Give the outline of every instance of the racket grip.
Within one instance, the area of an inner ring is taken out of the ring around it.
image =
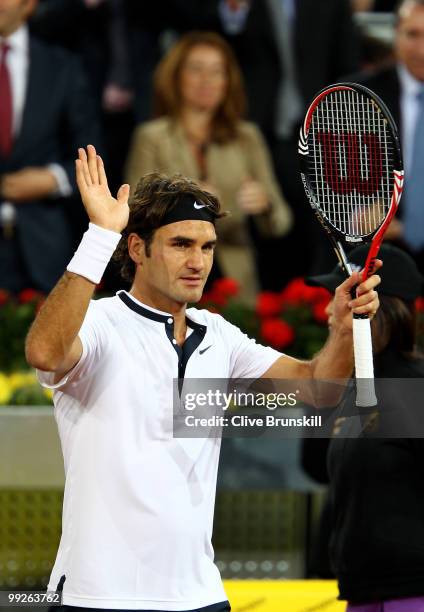
[[[371,407],[377,405],[374,383],[373,356],[370,321],[369,318],[357,318],[353,317],[353,332],[355,371],[357,389],[356,400],[356,405],[360,407]]]

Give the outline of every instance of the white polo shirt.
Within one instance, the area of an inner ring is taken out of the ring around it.
[[[43,385],[54,389],[55,414],[63,451],[66,477],[61,541],[48,588],[54,591],[64,575],[63,603],[70,606],[178,611],[207,606],[227,599],[214,558],[211,541],[220,438],[173,439],[173,378],[258,378],[281,356],[277,351],[257,344],[219,315],[193,308],[187,310],[187,322],[191,330],[181,350],[173,341],[173,316],[143,305],[124,291],[114,297],[92,301],[79,334],[84,349],[80,361],[58,384],[52,386],[53,373],[38,372]]]

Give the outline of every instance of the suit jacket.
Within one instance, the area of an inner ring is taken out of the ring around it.
[[[294,55],[296,64],[297,83],[304,102],[308,104],[319,89],[335,81],[343,75],[351,73],[358,69],[359,53],[357,36],[352,19],[349,0],[326,0],[322,2],[315,0],[294,0],[296,9],[293,36]],[[244,28],[241,33],[227,37],[234,49],[242,68],[246,83],[251,119],[258,124],[265,133],[272,134],[274,130],[276,111],[276,104],[280,83],[284,76],[276,40],[276,34],[271,17],[267,0],[251,0],[251,8]]]
[[[364,85],[376,93],[384,102],[392,114],[401,135],[401,120],[400,99],[401,89],[396,66],[391,66],[376,71],[357,74],[347,80],[354,81]]]
[[[239,137],[225,144],[211,143],[208,148],[206,160],[207,166],[207,182],[216,188],[224,210],[228,210],[231,214],[226,218],[218,221],[217,229],[219,237],[217,252],[218,263],[225,274],[239,280],[245,296],[253,297],[257,287],[255,276],[252,243],[249,232],[248,221],[253,223],[257,232],[264,237],[270,238],[283,235],[289,230],[291,223],[291,212],[282,196],[272,170],[272,164],[262,136],[256,126],[247,122],[239,122]],[[180,173],[196,180],[200,180],[200,172],[180,123],[167,117],[163,117],[140,125],[134,134],[127,164],[126,180],[134,189],[141,175],[154,171],[160,171],[168,174]],[[271,207],[270,213],[256,215],[247,219],[245,214],[236,205],[236,195],[243,180],[249,177],[261,182],[268,194]]]
[[[393,66],[367,73],[365,72],[353,76],[346,80],[362,84],[369,88],[379,96],[389,109],[398,128],[400,139],[402,134],[401,111],[400,103],[401,87],[396,66]],[[397,218],[402,218],[402,205],[400,205],[396,215]],[[398,243],[398,246],[405,247],[404,243]]]
[[[398,73],[395,65],[369,73],[364,73],[353,76],[346,80],[361,83],[376,93],[384,102],[392,114],[395,122],[398,127],[401,143],[402,141],[402,120],[400,100],[401,98],[401,85],[398,77]],[[392,241],[398,246],[409,252],[416,262],[421,272],[424,273],[424,248],[417,252],[415,251],[411,252],[407,244],[401,239]],[[401,200],[400,205],[396,213],[396,218],[401,219],[404,209]]]
[[[76,189],[74,163],[78,148],[88,143],[99,144],[100,131],[87,81],[77,58],[65,50],[47,45],[31,36],[29,50],[30,58],[26,97],[21,128],[14,143],[10,156],[6,159],[0,159],[0,174],[13,172],[29,166],[42,167],[56,162],[62,166],[75,193]],[[16,204],[17,217],[14,238],[9,242],[0,234],[0,254],[15,249],[22,260],[22,264],[33,287],[46,291],[50,290],[63,272],[72,253],[73,244],[70,217],[66,211],[66,205],[83,206],[72,198],[52,198]],[[0,286],[4,281],[7,269],[0,271]]]
[[[53,45],[64,47],[75,53],[79,54],[83,61],[84,67],[89,75],[91,86],[97,98],[101,97],[105,81],[110,78],[110,33],[111,7],[109,2],[102,2],[96,7],[88,8],[83,0],[40,0],[34,13],[31,17],[30,24],[31,33]],[[129,82],[121,84],[128,86]]]
[[[162,31],[172,29],[182,32],[197,29],[216,29],[219,25],[219,20],[213,5],[208,4],[211,0],[163,0],[156,2],[133,0],[119,0],[125,39],[121,41],[119,52],[120,65],[118,70],[111,74],[111,23],[115,16],[113,5],[117,2],[101,2],[95,7],[87,7],[84,0],[40,0],[30,22],[31,31],[37,36],[42,38],[52,44],[63,46],[81,55],[97,96],[101,96],[106,81],[111,78],[122,85],[135,87],[148,116],[150,112],[151,75],[161,55],[158,38]],[[123,70],[126,74],[131,69],[131,83],[124,79]],[[128,53],[129,66],[124,60]]]

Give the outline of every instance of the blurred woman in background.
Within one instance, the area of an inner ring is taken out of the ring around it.
[[[274,175],[267,147],[257,127],[241,119],[245,109],[245,97],[241,74],[233,54],[227,43],[215,33],[193,32],[182,37],[170,50],[157,67],[154,78],[154,115],[158,118],[136,127],[127,163],[126,179],[133,189],[142,175],[155,170],[171,174],[178,172],[197,181],[200,185],[220,198],[224,209],[230,211],[230,215],[218,223],[219,244],[215,253],[220,274],[239,280],[243,298],[252,300],[259,287],[255,270],[254,237],[280,237],[289,231],[292,221],[290,209],[283,199]]]

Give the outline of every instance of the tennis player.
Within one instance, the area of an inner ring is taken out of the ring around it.
[[[230,608],[213,555],[211,540],[220,439],[173,439],[172,424],[173,378],[350,378],[353,369],[352,312],[374,314],[378,307],[376,274],[358,286],[357,298],[352,300],[349,291],[360,279],[356,273],[335,291],[332,331],[324,349],[311,361],[300,361],[258,344],[218,315],[186,306],[198,302],[211,267],[216,239],[215,222],[221,215],[219,201],[187,179],[153,174],[142,178],[128,207],[129,186],[121,186],[116,199],[111,197],[102,160],[92,146],[80,150],[76,163],[77,183],[91,223],[64,275],[47,298],[28,335],[26,347],[27,362],[38,369],[41,383],[54,390],[55,411],[64,457],[66,477],[62,535],[48,590],[63,589],[63,610],[145,610],[221,612]],[[130,292],[120,291],[114,297],[91,301],[96,286],[116,249],[124,276],[132,281]]]

